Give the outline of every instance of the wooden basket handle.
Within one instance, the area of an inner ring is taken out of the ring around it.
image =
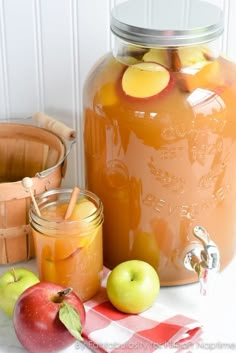
[[[76,137],[76,131],[69,127],[63,123],[58,121],[52,117],[45,114],[41,112],[37,112],[32,116],[32,120],[38,123],[44,128],[52,132],[53,132],[67,140],[74,140]]]

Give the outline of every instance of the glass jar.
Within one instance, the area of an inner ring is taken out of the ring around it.
[[[96,294],[100,287],[102,278],[103,264],[102,238],[103,208],[102,204],[98,197],[91,192],[81,189],[72,214],[67,220],[63,218],[73,191],[72,189],[53,189],[36,196],[40,216],[32,203],[30,210],[30,226],[31,224],[35,248],[37,266],[40,280],[56,283],[66,287],[72,287],[82,301],[86,301]]]
[[[100,197],[104,206],[104,263],[110,268],[125,260],[140,259],[149,262],[158,272],[162,285],[173,285],[193,282],[197,280],[196,274],[188,269],[183,262],[189,248],[200,245],[193,228],[203,226],[219,249],[222,269],[230,262],[236,251],[236,162],[236,65],[220,53],[220,38],[223,31],[223,15],[221,9],[207,2],[195,0],[173,2],[168,0],[127,0],[113,8],[111,19],[111,30],[113,34],[113,49],[93,69],[86,81],[84,89],[84,136],[86,175],[86,186]],[[208,244],[203,239],[203,245],[207,250]]]

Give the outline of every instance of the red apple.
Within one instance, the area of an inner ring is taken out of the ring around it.
[[[13,320],[14,328],[17,336],[22,345],[31,353],[45,353],[58,352],[73,344],[76,340],[81,339],[81,333],[83,325],[85,321],[85,310],[83,304],[77,295],[72,291],[54,283],[40,282],[25,290],[18,299],[15,305]]]

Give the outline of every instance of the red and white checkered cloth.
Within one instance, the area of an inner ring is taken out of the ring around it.
[[[193,319],[180,314],[175,314],[168,308],[156,302],[151,308],[140,314],[136,315],[125,314],[118,311],[112,306],[108,300],[105,287],[106,281],[109,271],[104,269],[105,276],[103,282],[103,286],[100,292],[92,299],[84,303],[86,311],[86,323],[83,330],[83,335],[86,345],[93,351],[101,353],[129,353],[133,350],[137,353],[160,353],[164,347],[164,353],[175,353],[180,352],[191,353],[191,347],[199,338],[202,332],[201,324],[197,321]]]

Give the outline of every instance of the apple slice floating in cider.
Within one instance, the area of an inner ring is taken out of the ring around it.
[[[90,201],[85,198],[83,198],[76,204],[70,217],[69,220],[79,220],[90,216],[96,211],[96,207],[93,202]]]
[[[214,60],[213,56],[206,48],[198,47],[183,47],[178,49],[176,53],[179,67],[179,71],[177,74],[180,88],[184,91],[191,92],[198,88],[209,88],[214,87],[216,83],[220,82],[220,72],[218,60]]]
[[[110,83],[107,83],[103,86],[101,88],[98,92],[97,94],[97,98],[100,104],[105,107],[113,106],[113,105],[117,104],[118,99],[117,98],[115,84],[112,82],[108,82]]]
[[[156,48],[158,49],[151,49],[146,53],[144,54],[143,59],[144,62],[153,62],[158,63],[166,67],[169,67],[169,60],[168,51],[165,49],[160,49]]]
[[[68,241],[66,243],[64,237],[56,239],[52,239],[51,249],[54,249],[50,256],[47,256],[46,261],[60,261],[65,260],[72,256],[82,249],[90,244],[93,240],[96,235],[96,230],[91,235],[91,231],[88,230],[86,225],[80,226],[75,224],[75,227],[81,227],[76,230],[78,234],[68,237]],[[79,201],[75,206],[71,215],[67,221],[78,221],[87,217],[92,216],[95,211],[96,213],[96,207],[93,202],[90,201],[84,198],[79,200]],[[60,205],[61,210],[57,212],[63,215],[66,208],[66,204]]]
[[[157,63],[151,62],[143,62],[128,67],[125,71],[122,78],[122,88],[125,94],[128,96],[136,98],[147,98],[152,97],[157,95],[161,92],[168,86],[170,79],[170,74],[168,70],[163,66]]]
[[[117,59],[122,63],[126,65],[132,65],[136,64],[140,62],[138,59],[133,56],[119,56]]]
[[[90,201],[85,198],[80,200],[80,201],[75,207],[70,218],[70,220],[75,220],[84,219],[88,217],[90,217],[95,213],[97,209],[93,202]],[[78,242],[78,247],[76,248],[83,248],[89,246],[92,242],[96,236],[97,232],[97,230],[96,230],[91,233],[91,231],[87,234],[86,235],[87,231],[86,226],[81,227],[81,233],[84,233],[80,238]]]
[[[207,60],[206,56],[207,52],[206,49],[202,48],[198,46],[197,47],[193,47],[189,46],[191,47],[180,47],[177,51],[177,52],[182,69],[184,67],[188,67],[193,65],[198,64],[201,62],[206,62]]]
[[[188,68],[182,70],[178,75],[179,85],[183,91],[192,92],[198,88],[214,88],[217,83],[222,84],[220,72],[219,65],[218,61],[214,60],[215,61],[202,61],[196,64],[195,64]]]

